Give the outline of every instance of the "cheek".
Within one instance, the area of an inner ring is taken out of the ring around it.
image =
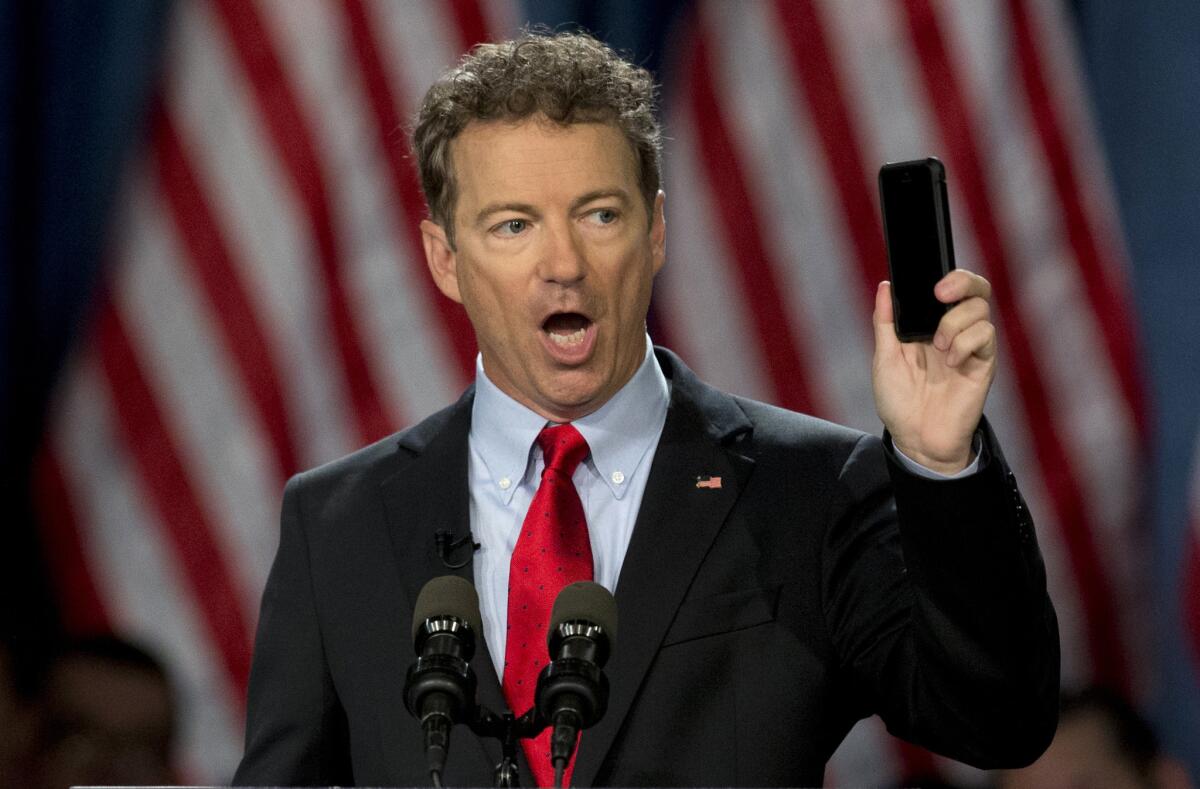
[[[650,299],[652,280],[649,273],[649,265],[640,258],[637,263],[627,268],[627,275],[623,277],[620,286],[620,311],[623,319],[632,324],[637,324],[644,320]]]
[[[469,299],[464,302],[473,325],[493,339],[506,345],[528,341],[531,334],[528,330],[530,320],[520,288],[515,283],[479,277],[471,284]]]
[[[494,325],[502,314],[498,309],[498,305],[503,304],[503,300],[498,292],[498,286],[495,281],[475,270],[468,268],[460,278],[459,283],[464,305],[473,320],[482,320],[487,323]]]

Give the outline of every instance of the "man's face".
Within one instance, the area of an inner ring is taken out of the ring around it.
[[[619,130],[607,124],[589,123],[560,126],[537,117],[518,122],[471,123],[453,142],[451,150],[458,195],[454,211],[456,250],[449,249],[443,229],[426,220],[422,225],[427,258],[437,284],[445,295],[463,304],[474,327],[487,376],[504,392],[551,421],[570,421],[601,407],[636,372],[645,352],[644,331],[653,278],[664,262],[663,195],[657,195],[651,222],[639,190],[634,152]]]
[[[43,705],[45,736],[40,757],[38,784],[47,789],[78,784],[167,784],[176,782],[170,762],[173,727],[173,712],[170,691],[164,678],[146,669],[85,656],[65,658],[55,666],[48,681]]]

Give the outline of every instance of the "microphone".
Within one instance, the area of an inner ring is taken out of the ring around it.
[[[469,531],[467,535],[456,540],[452,532],[445,529],[439,529],[434,532],[435,550],[439,558],[445,567],[452,570],[460,569],[466,566],[471,560],[474,552],[481,548],[481,544],[474,541],[473,535]],[[471,549],[464,558],[458,561],[452,561],[452,554],[469,545]]]
[[[404,689],[405,706],[410,713],[420,721],[424,732],[424,750],[427,764],[434,786],[439,788],[449,747],[450,731],[455,723],[466,721],[476,711],[476,679],[469,663],[475,651],[476,636],[482,629],[477,593],[472,584],[459,576],[441,576],[430,580],[421,590],[414,608],[412,633],[417,659],[407,672]]]
[[[535,696],[535,704],[539,717],[553,727],[551,735],[551,760],[555,770],[555,786],[561,786],[564,772],[574,751],[579,732],[597,723],[606,712],[609,690],[607,678],[601,670],[607,661],[616,639],[617,611],[615,600],[605,588],[591,581],[580,581],[564,587],[555,600],[551,614],[548,642],[551,662],[539,675]]]

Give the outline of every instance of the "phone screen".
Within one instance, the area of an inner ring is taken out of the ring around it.
[[[927,159],[886,165],[880,171],[881,198],[892,286],[897,335],[903,340],[926,340],[931,338],[948,306],[936,300],[933,291],[935,284],[954,267],[952,243],[943,167],[937,159]]]

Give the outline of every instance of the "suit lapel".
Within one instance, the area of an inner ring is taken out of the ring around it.
[[[473,551],[465,547],[453,553],[454,563],[467,559],[463,568],[449,569],[437,552],[435,534],[442,529],[457,539],[469,535],[468,442],[473,387],[452,407],[422,426],[429,428],[406,436],[401,444],[401,467],[380,485],[388,515],[393,552],[411,612],[423,585],[434,577],[450,574],[459,575],[474,584]],[[481,632],[471,664],[477,679],[480,704],[495,711],[504,711],[505,705],[500,685],[488,647]],[[460,726],[454,736],[476,739],[490,771],[499,762],[501,755],[499,744],[494,739],[477,737]]]
[[[592,786],[683,598],[705,555],[747,481],[754,462],[728,446],[732,437],[750,428],[745,416],[730,397],[702,385],[674,356],[660,353],[660,359],[672,382],[672,401],[615,594],[619,609],[618,640],[606,670],[610,683],[610,701],[604,720],[583,735],[575,769],[575,785]],[[709,486],[696,487],[701,478],[709,478]]]

